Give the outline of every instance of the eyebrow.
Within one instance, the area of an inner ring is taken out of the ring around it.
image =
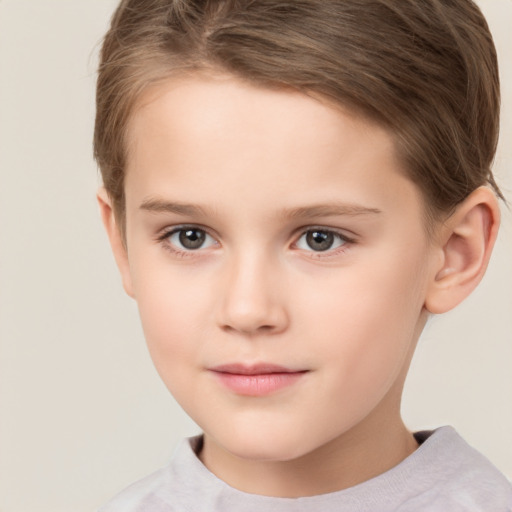
[[[167,201],[155,198],[149,198],[141,202],[140,209],[151,212],[160,213],[173,213],[186,216],[203,215],[207,214],[201,206],[191,204]]]
[[[283,214],[285,217],[293,219],[300,218],[310,218],[336,216],[358,216],[362,215],[379,214],[383,212],[380,209],[367,207],[358,204],[344,203],[335,203],[331,204],[324,204],[293,208],[285,210]]]
[[[344,203],[333,203],[331,204],[322,204],[285,209],[280,215],[285,218],[294,219],[336,216],[357,216],[383,213],[380,209],[367,207],[358,204]],[[164,200],[156,198],[148,198],[141,203],[140,209],[151,212],[160,213],[172,213],[185,216],[195,216],[199,215],[206,216],[207,212],[204,208],[198,205]]]

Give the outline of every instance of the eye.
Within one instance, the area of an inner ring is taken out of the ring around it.
[[[308,250],[318,252],[323,252],[341,247],[350,241],[337,232],[324,229],[311,229],[302,234],[296,244],[299,249]]]
[[[205,230],[195,227],[184,227],[175,229],[168,233],[163,237],[169,244],[177,248],[178,250],[191,251],[208,248],[216,244],[215,239],[204,231]]]

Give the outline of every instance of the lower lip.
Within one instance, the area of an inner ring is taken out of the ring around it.
[[[249,375],[243,374],[237,374],[222,372],[214,372],[222,384],[237,394],[248,396],[263,396],[271,394],[288,387],[296,383],[304,376],[306,372],[290,372]]]

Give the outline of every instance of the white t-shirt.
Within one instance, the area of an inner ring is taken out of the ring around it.
[[[394,468],[374,478],[348,489],[312,497],[294,498],[275,498],[245,493],[231,487],[211,473],[196,456],[195,449],[201,441],[200,436],[184,440],[175,453],[169,465],[125,489],[104,507],[99,512],[318,512],[512,512],[512,485],[486,458],[466,443],[452,427],[446,426],[430,432],[420,432],[414,435],[421,444],[417,450]]]

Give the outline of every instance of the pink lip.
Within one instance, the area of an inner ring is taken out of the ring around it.
[[[295,370],[272,364],[263,363],[254,365],[230,364],[217,366],[210,369],[221,383],[236,394],[248,396],[262,396],[270,394],[292,385],[302,378],[307,371],[305,370]]]

